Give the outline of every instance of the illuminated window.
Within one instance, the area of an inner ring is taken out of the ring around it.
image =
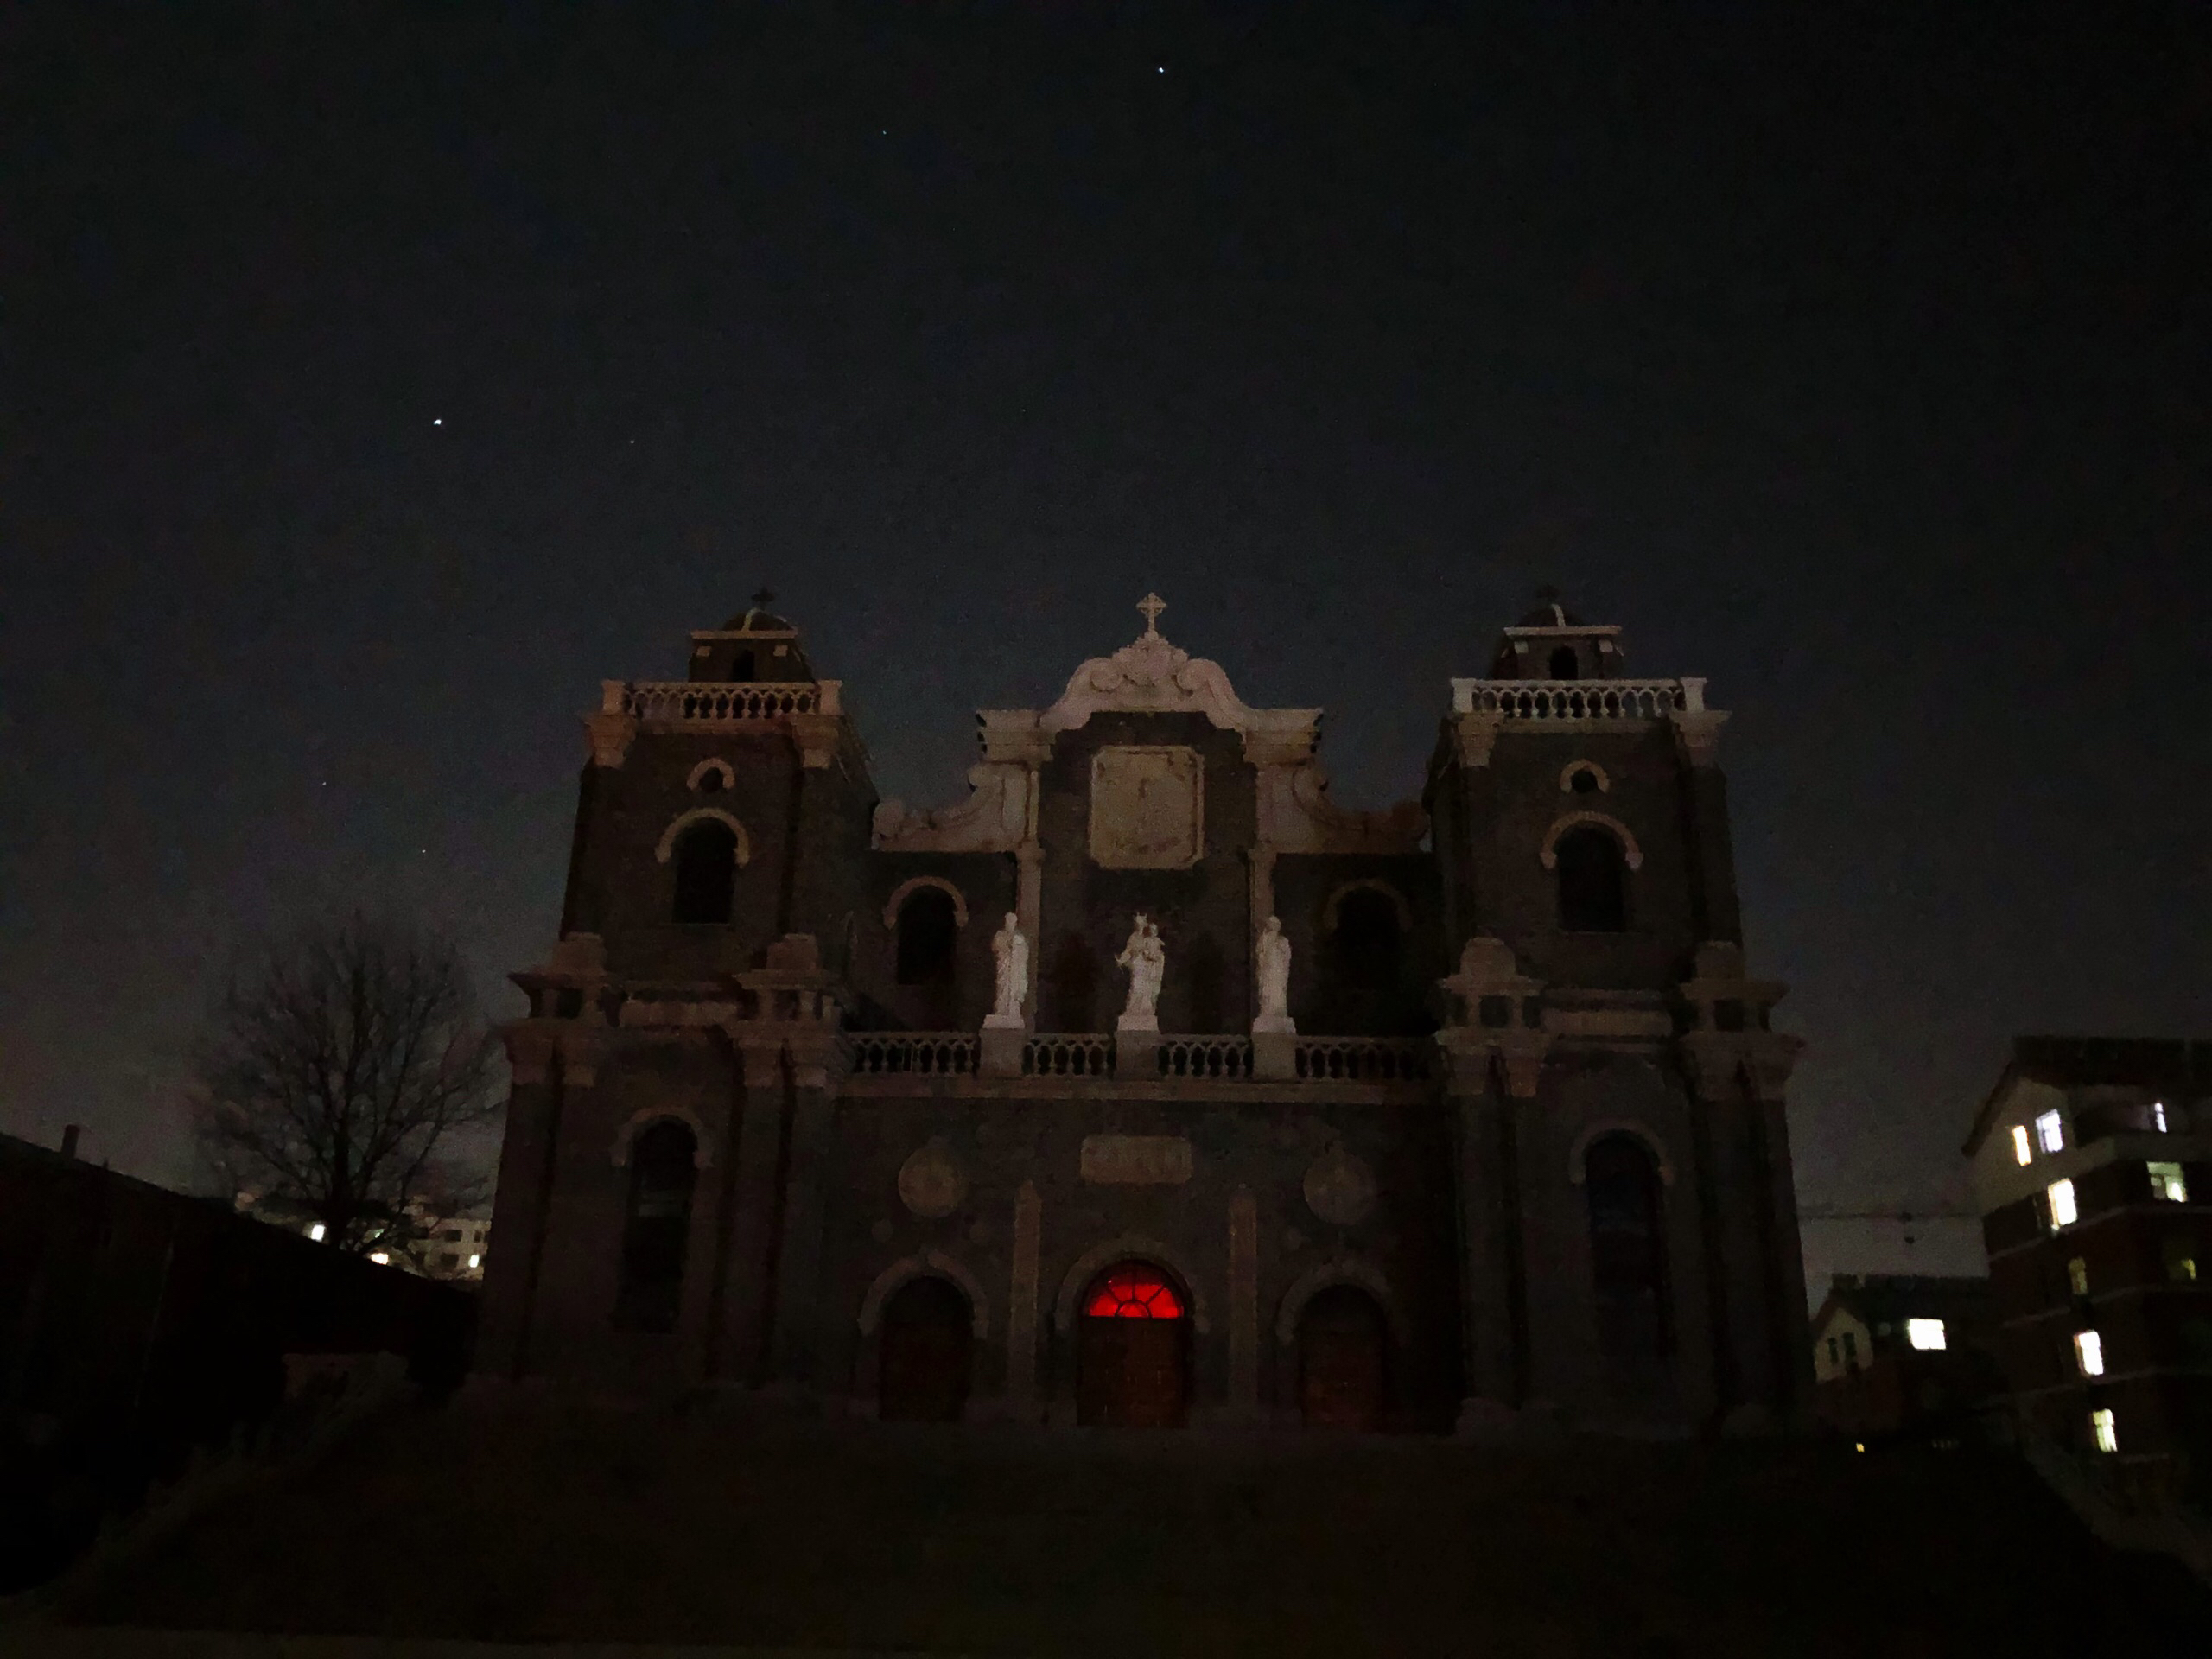
[[[2165,1109],[2162,1102],[2153,1102],[2152,1105],[2152,1119],[2154,1131],[2164,1134],[2169,1131]]]
[[[468,1259],[468,1268],[472,1270],[480,1269],[481,1263],[481,1254],[472,1254]]]
[[[369,1259],[372,1262],[380,1265],[389,1265],[391,1259],[389,1253],[380,1251],[371,1253]]]
[[[1176,1291],[1157,1270],[1141,1264],[1126,1264],[1109,1270],[1094,1285],[1084,1310],[1086,1317],[1172,1319],[1182,1318],[1183,1309]]]
[[[2075,1296],[2086,1296],[2088,1293],[2088,1281],[2085,1260],[2075,1257],[2068,1262],[2068,1275],[2071,1294]]]
[[[2182,1166],[2179,1163],[2154,1161],[2147,1164],[2152,1198],[2178,1203],[2186,1203],[2188,1196]]]
[[[2043,1152],[2054,1154],[2062,1151],[2064,1146],[2063,1126],[2060,1112],[2054,1110],[2038,1116],[2035,1121],[2037,1141]]]
[[[2110,1453],[2118,1452],[2114,1413],[2110,1408],[2101,1408],[2090,1413],[2090,1421],[2095,1446],[2100,1452]]]
[[[1944,1351],[1947,1347],[1945,1323],[1942,1319],[1924,1318],[1909,1318],[1905,1322],[1909,1344],[1913,1349],[1923,1351]]]
[[[2024,1166],[2031,1162],[2032,1155],[2029,1130],[2025,1125],[2015,1125],[2011,1128],[2016,1160],[2020,1165]]]
[[[2079,1368],[2085,1376],[2100,1376],[2105,1374],[2100,1333],[2094,1330],[2083,1330],[2075,1333],[2074,1343]]]
[[[2062,1179],[2050,1184],[2046,1190],[2050,1222],[2053,1229],[2062,1228],[2074,1224],[2078,1217],[2073,1184],[2070,1179]]]
[[[2187,1237],[2170,1237],[2164,1243],[2164,1255],[2168,1278],[2176,1282],[2192,1282],[2198,1277],[2192,1243]]]
[[[309,1228],[308,1235],[312,1242],[321,1242],[327,1237],[327,1228],[324,1223],[317,1222]]]

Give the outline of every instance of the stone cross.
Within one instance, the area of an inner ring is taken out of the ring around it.
[[[1148,593],[1136,607],[1145,617],[1147,621],[1146,638],[1158,637],[1157,618],[1168,607],[1155,593]]]

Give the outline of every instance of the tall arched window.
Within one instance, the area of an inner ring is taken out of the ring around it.
[[[1360,990],[1379,990],[1395,987],[1399,976],[1402,940],[1398,910],[1389,894],[1370,887],[1345,893],[1338,907],[1336,930],[1332,943],[1339,977],[1345,988]]]
[[[1621,844],[1610,831],[1593,824],[1583,824],[1560,836],[1554,849],[1558,885],[1560,925],[1567,931],[1618,931],[1626,926],[1626,862]]]
[[[697,1142],[690,1128],[677,1120],[664,1119],[642,1130],[633,1140],[630,1154],[630,1182],[617,1311],[618,1322],[630,1328],[659,1332],[675,1328],[686,1254]]]
[[[1561,645],[1552,652],[1549,660],[1549,672],[1551,679],[1570,681],[1579,678],[1579,661],[1573,647]]]
[[[933,984],[948,981],[953,976],[957,925],[957,910],[951,895],[937,887],[917,887],[899,907],[896,934],[896,979],[902,985]]]
[[[1596,1321],[1601,1347],[1608,1353],[1627,1356],[1664,1354],[1672,1348],[1660,1182],[1656,1162],[1648,1147],[1636,1135],[1618,1132],[1593,1141],[1585,1154],[1585,1184],[1590,1217]]]
[[[715,819],[702,819],[684,829],[674,849],[674,893],[671,919],[680,924],[720,924],[730,921],[736,864],[737,838],[728,824]]]

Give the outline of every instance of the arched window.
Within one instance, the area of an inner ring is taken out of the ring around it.
[[[1579,678],[1579,661],[1573,647],[1563,645],[1553,650],[1549,660],[1549,672],[1551,679],[1570,681]]]
[[[1084,1306],[1085,1318],[1176,1319],[1183,1317],[1184,1310],[1178,1292],[1158,1270],[1142,1263],[1126,1263],[1106,1271],[1092,1286]]]
[[[697,1144],[692,1130],[682,1122],[665,1118],[642,1130],[632,1141],[629,1159],[630,1184],[616,1318],[625,1327],[665,1332],[675,1327],[685,1261]]]
[[[685,829],[674,847],[675,875],[672,919],[679,924],[726,924],[731,919],[737,849],[734,831],[717,819],[702,819]]]
[[[949,981],[953,976],[957,916],[952,895],[936,887],[917,887],[903,902],[898,912],[896,939],[896,980],[901,985],[932,984]]]
[[[1364,990],[1386,989],[1397,983],[1402,942],[1398,910],[1389,894],[1370,887],[1346,893],[1338,906],[1336,929],[1332,943],[1340,981],[1348,988]]]
[[[1627,1356],[1664,1354],[1672,1347],[1659,1175],[1650,1149],[1636,1135],[1617,1132],[1593,1141],[1585,1154],[1585,1185],[1590,1216],[1596,1320],[1601,1347],[1608,1353]]]
[[[1554,847],[1560,927],[1570,931],[1619,931],[1626,926],[1626,863],[1621,844],[1610,831],[1593,824],[1583,824],[1560,836]]]

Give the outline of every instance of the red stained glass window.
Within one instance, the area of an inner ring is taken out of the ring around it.
[[[1084,1307],[1086,1316],[1098,1318],[1173,1319],[1182,1318],[1184,1311],[1178,1293],[1157,1270],[1138,1264],[1127,1264],[1110,1269],[1094,1284]]]

